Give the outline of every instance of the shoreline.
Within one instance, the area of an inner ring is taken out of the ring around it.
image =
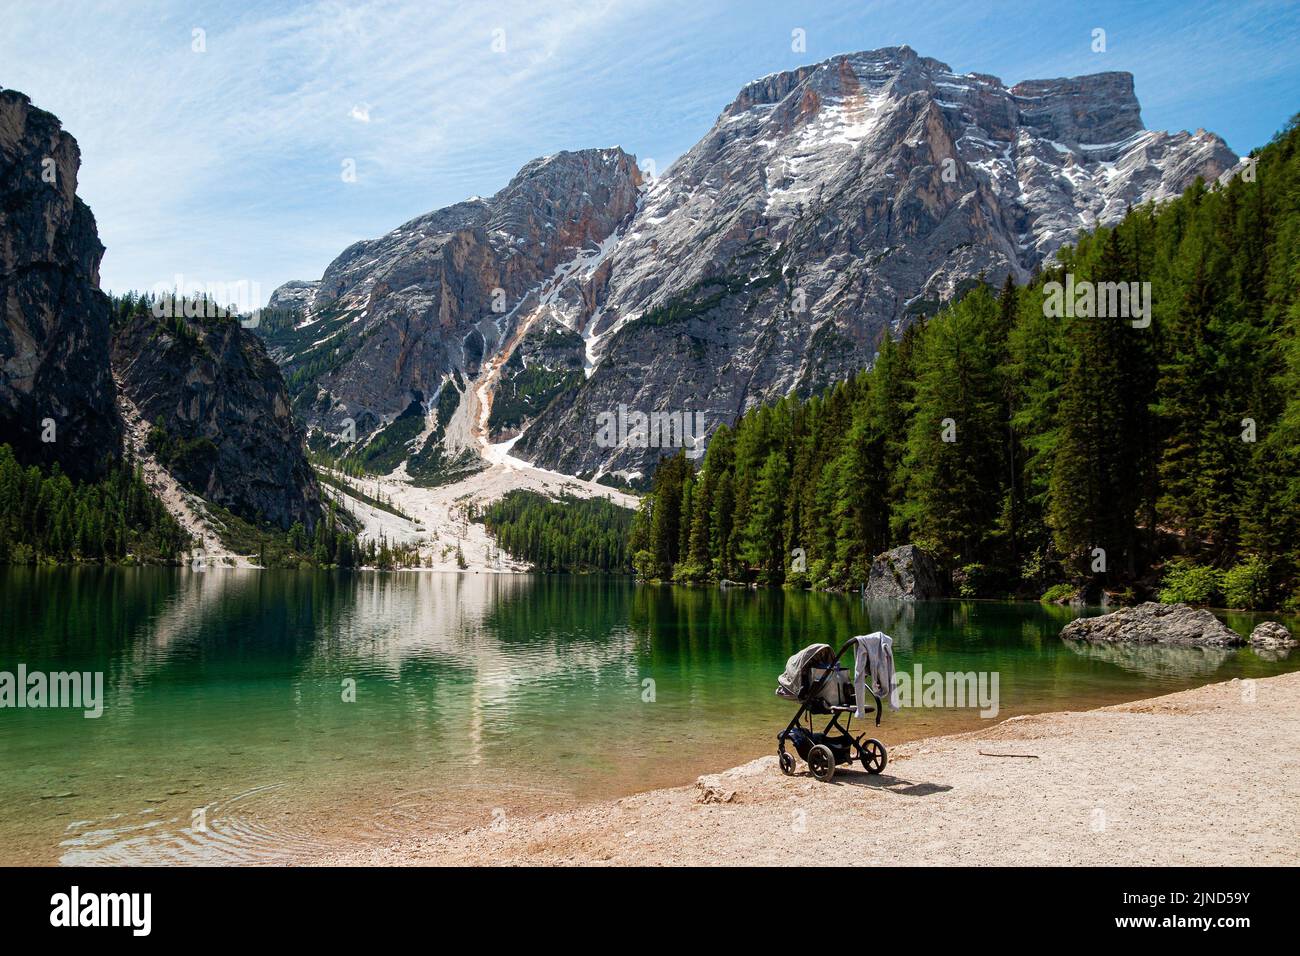
[[[496,824],[325,855],[313,862],[328,865],[740,865],[899,864],[940,865],[1296,865],[1300,858],[1300,671],[1267,678],[1230,681],[1087,711],[1060,711],[1012,717],[973,731],[917,739],[891,749],[888,767],[877,777],[843,765],[829,784],[814,781],[801,760],[795,777],[782,776],[773,754],[697,779],[694,784],[649,791],[551,814],[515,819],[502,815]],[[889,745],[887,724],[879,735]]]

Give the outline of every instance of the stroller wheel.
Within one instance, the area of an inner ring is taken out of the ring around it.
[[[795,772],[796,763],[794,757],[783,749],[779,754],[779,763],[782,773],[788,776],[792,776]]]
[[[870,738],[859,742],[860,759],[864,770],[870,774],[878,774],[882,772],[887,764],[887,750],[881,742],[873,738]]]
[[[835,758],[829,747],[820,744],[813,747],[809,752],[807,760],[810,769],[814,777],[822,782],[828,782],[833,778],[835,770]]]

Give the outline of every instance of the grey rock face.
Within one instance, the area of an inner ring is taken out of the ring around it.
[[[904,545],[876,556],[873,561],[864,596],[869,600],[930,600],[944,597],[947,590],[933,556],[914,545]]]
[[[320,281],[289,281],[274,290],[267,304],[267,309],[278,310],[304,310],[310,306],[320,286]]]
[[[149,421],[161,424],[169,437],[168,464],[175,477],[195,492],[250,519],[267,518],[287,528],[295,519],[311,527],[320,511],[319,493],[302,450],[303,434],[293,418],[280,373],[259,341],[230,317],[186,322],[187,335],[145,314],[112,331],[108,298],[98,289],[98,267],[103,251],[90,210],[74,195],[80,156],[76,141],[61,129],[57,118],[32,106],[25,95],[0,89],[0,357],[0,440],[11,442],[25,461],[56,462],[73,477],[90,477],[122,454],[122,424],[116,409],[116,371],[126,393]],[[41,442],[42,419],[54,419],[56,441]]]
[[[301,283],[276,291],[275,303],[305,302],[305,325],[267,340],[288,372],[313,371],[294,402],[312,426],[329,427],[346,414],[365,432],[389,422],[413,401],[429,402],[455,368],[490,394],[505,387],[513,412],[497,437],[525,428],[512,454],[565,473],[643,481],[675,448],[608,447],[599,440],[598,417],[616,410],[690,414],[710,432],[756,404],[830,385],[869,364],[882,337],[939,308],[982,273],[994,284],[1009,274],[1021,281],[1078,231],[1119,220],[1130,205],[1175,197],[1198,176],[1214,180],[1237,162],[1217,135],[1145,131],[1129,73],[1024,82],[1009,88],[994,76],[953,73],[946,64],[899,47],[841,56],[751,82],[723,111],[711,130],[663,175],[643,185],[636,164],[620,150],[587,150],[534,161],[495,197],[461,203],[413,220],[383,238],[352,245],[331,264],[315,289]],[[518,346],[557,323],[582,339],[583,379],[569,374],[571,362],[496,375]],[[503,289],[506,312],[492,312],[490,292]]]
[[[266,519],[286,530],[296,521],[311,529],[320,514],[320,492],[304,454],[302,428],[294,419],[280,373],[259,339],[230,317],[193,319],[185,322],[185,334],[150,315],[137,315],[114,334],[112,360],[123,390],[147,420],[166,432],[153,449],[172,475],[190,490],[254,522]]]
[[[1185,604],[1164,604],[1149,602],[1097,617],[1076,619],[1065,626],[1061,638],[1097,642],[1124,642],[1142,644],[1159,643],[1163,644],[1230,647],[1245,644],[1245,639],[1222,623],[1209,610],[1193,608]]]
[[[1289,648],[1300,645],[1292,636],[1289,630],[1283,625],[1277,622],[1265,622],[1256,626],[1250,635],[1249,642],[1252,646],[1274,649]]]
[[[514,437],[524,425],[546,409],[552,401],[577,389],[584,380],[584,344],[580,335],[550,317],[532,328],[502,368],[498,377],[488,424],[489,440],[495,442]]]
[[[456,372],[470,380],[484,370],[485,362],[516,342],[524,326],[549,312],[562,296],[577,295],[570,281],[600,258],[602,246],[637,207],[641,177],[633,158],[614,147],[560,153],[528,163],[504,189],[489,199],[476,198],[414,219],[381,238],[352,244],[329,266],[318,283],[291,283],[275,291],[271,303],[304,308],[297,328],[264,331],[273,355],[290,371],[314,364],[325,367],[296,398],[296,408],[311,426],[335,433],[342,418],[353,418],[360,435],[391,422],[414,401],[430,404]]]
[[[75,195],[80,156],[76,140],[62,129],[57,118],[32,106],[28,97],[11,90],[0,90],[0,439],[11,444],[23,462],[56,463],[78,479],[98,474],[102,464],[120,454],[121,425],[116,412],[109,358],[109,306],[99,287],[98,267],[103,253],[92,211]],[[54,422],[54,442],[41,441],[46,418]]]

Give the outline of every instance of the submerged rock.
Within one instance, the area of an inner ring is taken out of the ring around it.
[[[1073,653],[1083,658],[1102,662],[1157,680],[1173,678],[1184,679],[1213,676],[1233,656],[1233,650],[1220,646],[1166,645],[1150,643],[1072,641],[1065,641],[1065,646]]]
[[[1249,642],[1252,646],[1273,649],[1289,648],[1297,646],[1300,642],[1296,641],[1285,626],[1277,622],[1264,622],[1255,627],[1250,636]]]
[[[947,592],[934,557],[917,546],[909,544],[898,547],[877,556],[873,561],[865,591],[864,597],[869,600],[889,599],[896,600],[929,600],[944,597]]]
[[[1208,610],[1193,608],[1185,604],[1164,604],[1149,602],[1098,617],[1076,619],[1065,626],[1061,633],[1061,638],[1106,643],[1113,642],[1230,647],[1245,644],[1245,639],[1225,625]]]

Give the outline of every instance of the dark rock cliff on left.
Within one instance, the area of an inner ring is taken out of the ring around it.
[[[0,90],[0,440],[13,446],[21,461],[49,465],[57,463],[73,477],[91,477],[119,452],[121,437],[109,360],[109,302],[99,288],[99,266],[103,252],[92,211],[75,195],[81,154],[74,138],[62,130],[58,118],[33,106],[27,96],[11,90]]]
[[[295,521],[312,528],[321,509],[320,491],[304,455],[302,430],[294,419],[281,375],[259,338],[243,328],[235,317],[222,315],[193,318],[156,318],[151,311],[138,311],[114,333],[112,359],[122,391],[152,426],[148,442],[151,451],[181,485],[251,521],[269,521],[287,530]]]

